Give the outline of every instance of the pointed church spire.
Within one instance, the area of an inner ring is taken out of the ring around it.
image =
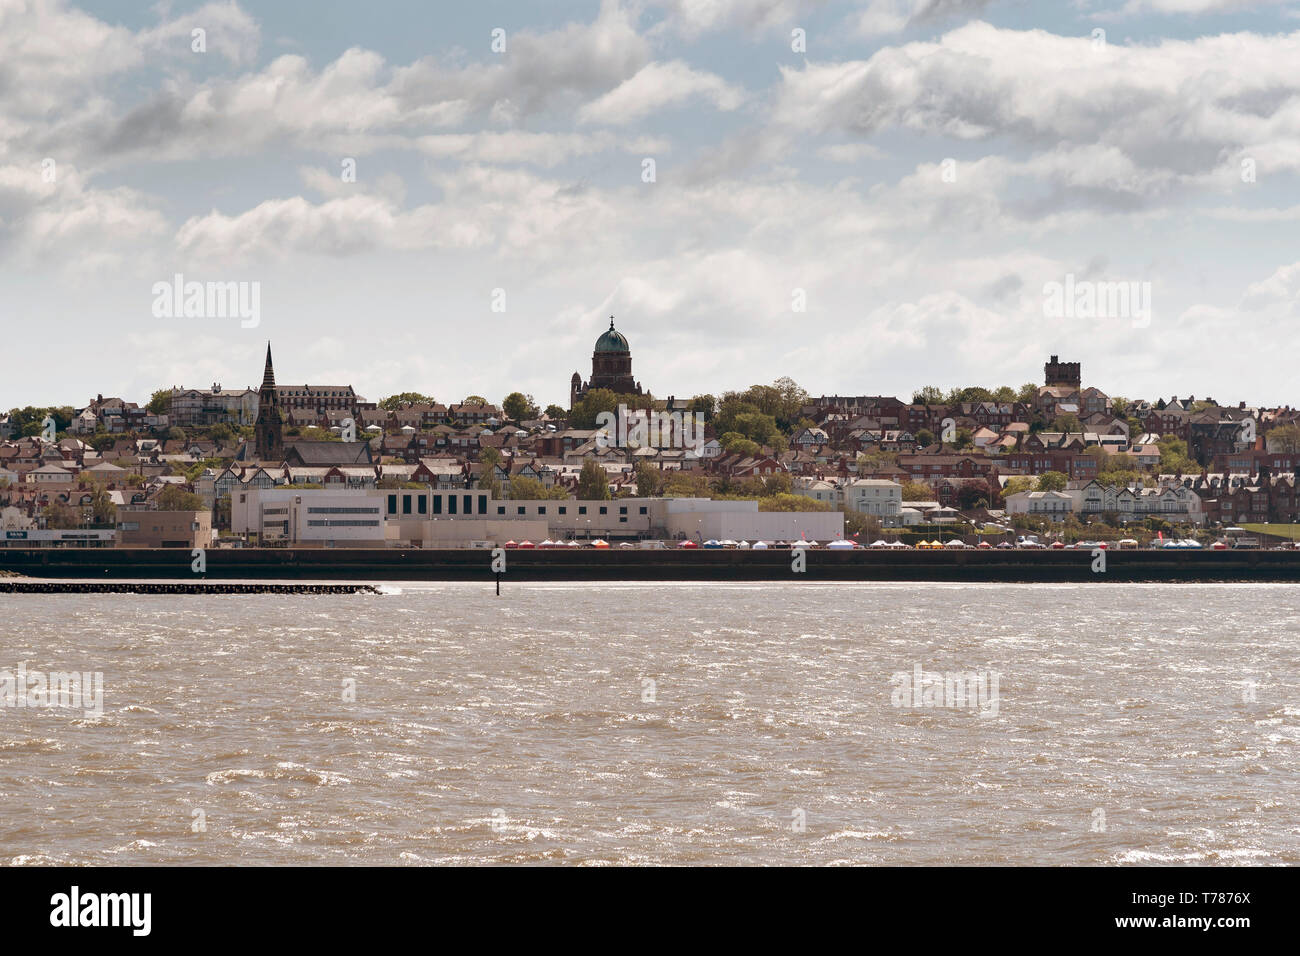
[[[268,341],[263,383],[261,387],[266,388],[268,387],[275,388],[275,381],[270,342]]]

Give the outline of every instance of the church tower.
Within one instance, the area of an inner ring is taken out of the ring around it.
[[[609,329],[598,338],[593,351],[591,379],[586,383],[582,383],[579,374],[575,372],[571,380],[571,407],[577,404],[590,388],[608,389],[618,394],[642,394],[642,388],[632,375],[632,363],[630,349],[627,339],[615,329],[614,320],[611,315]]]
[[[270,346],[268,342],[263,382],[259,392],[258,411],[255,427],[255,446],[258,460],[265,462],[279,462],[284,458],[283,436],[284,416],[278,402],[278,395],[276,387]]]

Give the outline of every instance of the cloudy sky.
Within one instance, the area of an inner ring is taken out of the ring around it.
[[[143,402],[159,386],[257,385],[265,340],[273,340],[280,382],[353,385],[370,400],[412,389],[452,402],[474,392],[498,400],[514,388],[565,405],[571,372],[589,374],[591,345],[612,314],[632,343],[635,375],[658,396],[718,392],[790,375],[812,393],[910,394],[915,387],[1036,382],[1049,352],[1083,363],[1085,383],[1133,398],[1192,394],[1225,402],[1295,403],[1300,294],[1300,5],[1264,0],[635,0],[516,2],[133,3],[0,0],[0,405],[84,404],[98,392]],[[156,317],[154,285],[180,273],[189,281],[260,283],[260,325],[247,329],[238,317]],[[1074,281],[1151,283],[1150,319],[1045,315],[1045,284]]]

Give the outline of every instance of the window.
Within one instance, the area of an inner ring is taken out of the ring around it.
[[[525,507],[520,505],[517,509],[517,514],[521,516],[525,514]]]
[[[538,515],[546,515],[546,506],[538,506]]]
[[[620,506],[619,511],[619,515],[625,515],[629,512],[626,506]]]
[[[448,514],[453,515],[457,514],[457,496],[453,494],[448,496]]]
[[[463,496],[463,513],[467,515],[473,514],[473,496],[471,495],[467,494]]]
[[[478,514],[487,514],[487,495],[478,495]]]
[[[433,514],[438,515],[442,514],[443,510],[443,495],[438,495],[433,497]]]
[[[587,506],[579,506],[579,515],[583,515],[587,514]]]
[[[498,506],[497,511],[497,515],[505,515],[507,509],[503,506]]]
[[[567,506],[558,506],[558,515],[567,515]]]
[[[428,512],[428,498],[422,494],[417,497],[418,509],[418,513],[425,516]]]
[[[599,506],[599,514],[604,515],[608,514],[608,510],[607,506]]]
[[[639,509],[639,515],[645,515],[649,512],[646,506],[641,506]]]
[[[402,513],[405,515],[412,514],[411,495],[403,495],[403,504]]]

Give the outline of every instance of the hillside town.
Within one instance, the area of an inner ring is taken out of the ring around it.
[[[593,348],[590,377],[572,374],[568,407],[542,407],[518,391],[495,403],[480,395],[445,403],[415,392],[369,401],[347,384],[278,384],[269,343],[259,388],[164,386],[143,403],[98,395],[81,407],[15,408],[0,419],[0,547],[418,547],[630,545],[745,546],[819,542],[968,545],[1096,542],[1291,543],[1300,524],[1300,410],[1220,403],[1207,396],[1125,398],[1084,383],[1080,364],[1049,357],[1038,384],[921,389],[911,396],[811,396],[788,378],[733,393],[656,397],[632,376],[631,346],[612,320]],[[660,424],[648,434],[624,426],[638,416]]]

